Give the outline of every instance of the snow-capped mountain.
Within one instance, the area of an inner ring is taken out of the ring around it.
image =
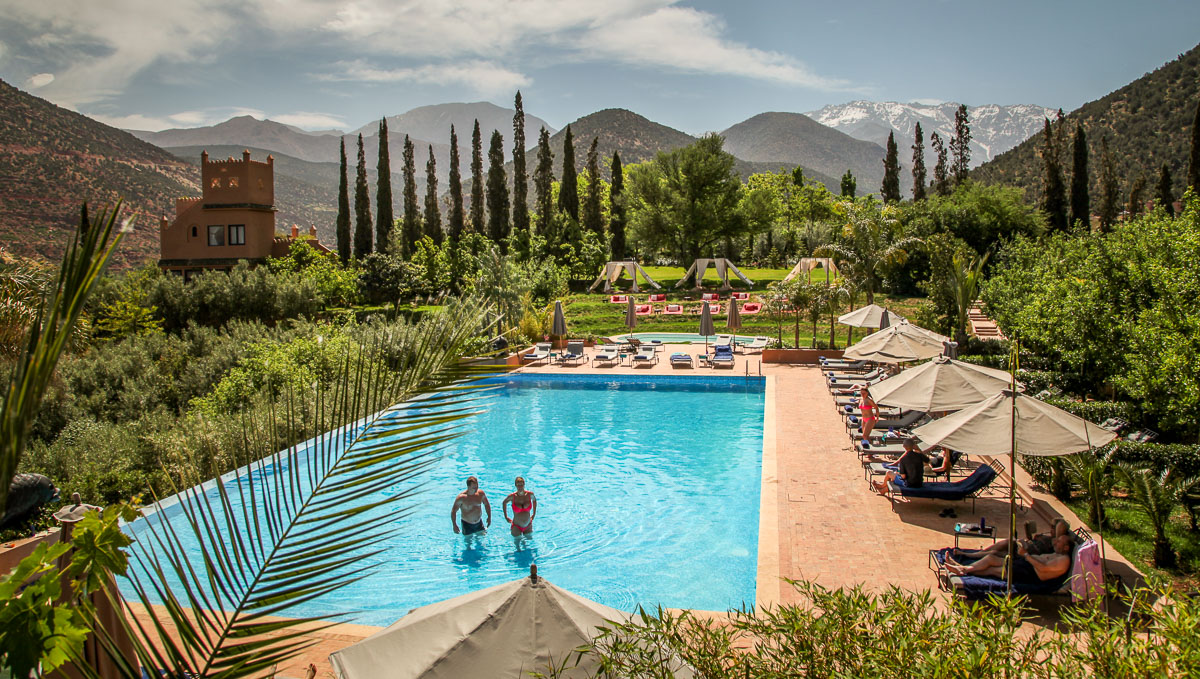
[[[902,161],[907,161],[916,123],[920,121],[925,139],[926,164],[931,169],[935,161],[930,150],[929,137],[934,131],[947,142],[954,135],[954,120],[959,104],[950,102],[932,104],[924,103],[874,102],[861,100],[839,105],[833,105],[805,114],[818,122],[843,132],[852,137],[885,145],[888,134],[894,130]],[[1041,130],[1045,118],[1055,118],[1055,109],[1026,104],[1005,106],[990,104],[967,107],[971,136],[971,167],[975,167],[1014,147]]]

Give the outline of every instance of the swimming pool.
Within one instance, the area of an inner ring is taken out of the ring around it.
[[[633,333],[632,337],[643,342],[657,341],[663,343],[705,343],[706,337],[700,334],[684,333]],[[747,335],[738,335],[734,337],[736,344],[746,344],[751,343],[757,338]],[[627,333],[611,337],[615,342],[630,337]],[[713,343],[718,335],[707,336],[708,343]],[[727,332],[721,334],[733,334]]]
[[[669,376],[513,375],[498,378],[487,412],[471,421],[469,434],[455,443],[450,453],[422,477],[425,491],[407,516],[403,512],[412,502],[389,506],[380,512],[380,520],[393,522],[400,532],[382,544],[364,545],[363,550],[384,548],[370,560],[381,565],[365,580],[289,610],[290,615],[348,614],[347,620],[370,625],[389,625],[410,609],[527,575],[532,562],[550,582],[620,610],[633,610],[637,605],[720,610],[755,602],[765,383],[763,378]],[[469,474],[478,476],[493,505],[493,528],[478,540],[453,534],[449,521],[450,506]],[[539,504],[533,537],[517,543],[510,535],[500,509],[516,475],[524,475]],[[139,521],[129,527],[139,535]]]

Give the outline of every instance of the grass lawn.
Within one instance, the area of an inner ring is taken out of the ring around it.
[[[1178,566],[1171,571],[1153,567],[1152,559],[1153,530],[1149,522],[1138,508],[1124,498],[1110,496],[1105,502],[1106,518],[1104,535],[1108,542],[1130,561],[1133,565],[1146,574],[1156,574],[1187,588],[1194,588],[1200,585],[1200,533],[1192,531],[1185,511],[1181,508],[1173,518],[1167,532],[1172,545],[1179,555]],[[1073,500],[1067,504],[1078,517],[1077,525],[1085,525],[1088,512],[1087,503],[1081,500]]]

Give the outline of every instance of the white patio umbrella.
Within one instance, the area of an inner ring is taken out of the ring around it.
[[[531,576],[418,608],[378,633],[330,655],[330,661],[340,679],[458,679],[462,677],[521,677],[532,671],[546,671],[551,663],[560,663],[580,646],[589,642],[606,620],[626,622],[630,615],[584,598],[537,577],[535,568]],[[586,654],[578,666],[563,676],[572,677],[592,676],[598,668]]]
[[[627,299],[627,309],[625,319],[625,326],[630,330],[630,338],[632,338],[633,330],[637,324],[637,319],[635,305],[633,297],[629,296]]]
[[[705,354],[708,354],[708,336],[715,335],[715,331],[708,302],[703,302],[702,307],[699,329],[699,334],[705,335]]]
[[[879,404],[926,412],[936,412],[962,410],[1010,387],[1012,377],[1006,372],[940,356],[918,366],[910,368],[869,387],[872,398]]]
[[[943,348],[941,336],[908,323],[899,323],[867,336],[846,350],[842,356],[854,360],[867,360],[883,363],[902,363],[922,360],[941,355]]]
[[[737,300],[731,296],[729,300],[729,304],[726,324],[728,329],[734,330],[732,342],[736,345],[736,330],[742,326],[740,318],[740,311],[738,307]]]
[[[1109,443],[1116,437],[1115,433],[1034,398],[1009,388],[995,394],[977,404],[914,429],[912,433],[926,446],[940,445],[966,453],[997,456],[1010,455],[1010,536],[1016,535],[1015,500],[1015,475],[1016,455],[1058,456],[1081,452]],[[1010,540],[1009,559],[1014,558],[1015,540]],[[1009,568],[1008,587],[1011,592],[1013,571]]]
[[[881,328],[905,319],[897,314],[875,304],[871,304],[842,315],[837,319],[840,324],[856,327]]]
[[[558,336],[565,336],[567,332],[565,317],[561,301],[556,300],[555,305],[552,324],[551,334]]]

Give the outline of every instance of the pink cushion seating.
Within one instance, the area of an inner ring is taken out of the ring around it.
[[[627,303],[628,298],[627,295],[611,295],[609,301],[612,303]]]

